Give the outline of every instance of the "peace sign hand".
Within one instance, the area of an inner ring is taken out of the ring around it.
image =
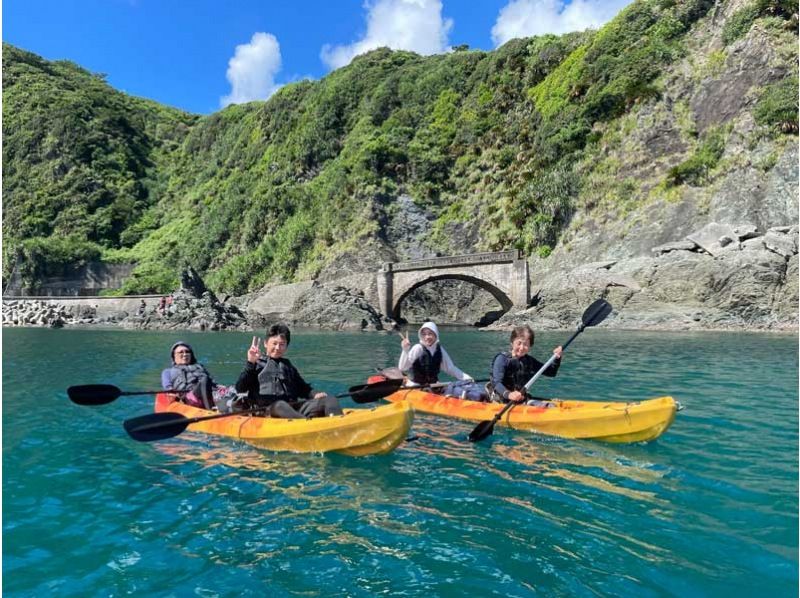
[[[260,340],[257,336],[253,336],[252,341],[247,353],[247,361],[254,364],[257,363],[261,356],[259,346],[259,340]]]
[[[408,336],[408,331],[406,331],[405,335],[402,333],[398,332],[398,333],[401,337],[401,346],[404,351],[408,351],[411,347],[411,343]]]

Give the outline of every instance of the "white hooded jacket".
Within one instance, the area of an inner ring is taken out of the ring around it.
[[[415,344],[408,350],[403,350],[398,365],[399,369],[406,373],[411,367],[411,366],[420,356],[422,352],[426,350],[432,355],[435,353],[440,337],[438,328],[434,322],[424,322],[418,332],[420,343]],[[442,355],[441,370],[456,379],[461,380],[472,380],[472,377],[457,368],[442,345],[441,350]],[[421,331],[426,328],[430,330],[436,335],[436,340],[431,347],[427,347],[421,343]],[[410,380],[408,385],[414,385]]]

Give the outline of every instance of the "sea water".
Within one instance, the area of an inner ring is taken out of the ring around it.
[[[264,452],[233,440],[187,432],[159,443],[139,443],[126,436],[121,421],[152,411],[152,396],[124,397],[101,407],[80,407],[67,400],[68,385],[109,382],[125,390],[156,390],[174,341],[188,341],[219,382],[233,384],[244,363],[251,334],[19,329],[3,329],[2,467],[3,589],[4,596],[618,596],[798,596],[798,340],[795,335],[621,332],[590,328],[570,346],[556,379],[541,378],[533,389],[536,395],[593,400],[636,400],[670,394],[685,407],[666,434],[652,443],[619,445],[561,439],[497,427],[490,439],[472,445],[465,438],[475,424],[417,413],[412,433],[416,438],[389,455],[368,457]],[[313,386],[336,394],[364,381],[376,368],[395,365],[401,348],[398,334],[295,331],[288,355]],[[493,355],[508,346],[507,333],[443,329],[441,339],[457,365],[476,378],[485,378]],[[543,362],[569,331],[539,333],[532,353]]]

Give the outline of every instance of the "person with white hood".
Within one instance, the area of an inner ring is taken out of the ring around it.
[[[418,333],[420,342],[412,346],[407,334],[402,337],[401,346],[402,350],[398,367],[404,372],[408,372],[409,380],[413,385],[426,386],[438,383],[438,374],[443,371],[458,380],[468,383],[473,383],[473,378],[455,366],[451,358],[439,341],[439,331],[435,323],[428,321],[421,326]],[[444,390],[444,394],[455,394],[451,384]]]

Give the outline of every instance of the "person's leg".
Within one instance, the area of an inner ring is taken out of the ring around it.
[[[213,395],[213,392],[210,380],[205,380],[205,382],[198,382],[193,389],[194,394],[201,400],[205,409],[212,410],[215,406]]]
[[[335,396],[328,396],[323,400],[324,414],[326,416],[337,415],[343,415],[343,412],[338,400]]]
[[[296,410],[285,401],[280,400],[272,404],[269,408],[269,413],[270,417],[292,419],[304,419],[305,415]]]
[[[321,417],[325,415],[325,406],[322,399],[309,399],[302,403],[299,408],[299,412],[306,417]]]

